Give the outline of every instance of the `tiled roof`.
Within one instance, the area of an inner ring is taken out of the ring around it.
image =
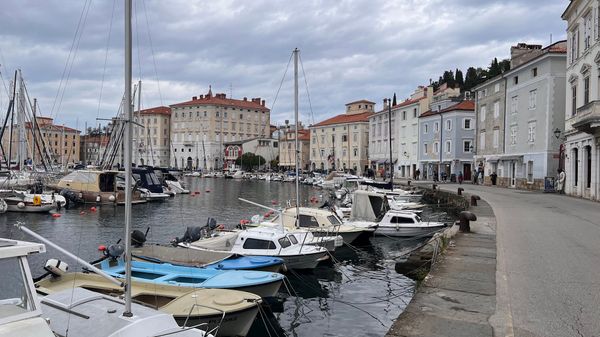
[[[421,114],[419,117],[426,117],[435,115],[448,112],[460,110],[465,111],[474,111],[475,107],[475,105],[474,101],[470,100],[464,100],[454,105],[439,111],[435,111],[429,110]]]
[[[413,99],[408,99],[396,105],[393,105],[392,108],[393,109],[399,108],[405,106],[410,105],[419,101],[426,98],[428,96],[424,96],[419,98]]]
[[[372,112],[363,112],[365,113],[346,115],[348,114],[341,114],[331,118],[325,120],[316,124],[312,125],[312,127],[324,126],[329,125],[342,124],[358,122],[368,122],[368,118],[374,113]]]
[[[364,103],[375,104],[374,102],[367,100],[362,99],[364,100],[359,100],[352,102],[344,104],[347,105],[345,106],[357,103]]]
[[[79,133],[82,131],[75,129],[66,126],[50,124],[44,124],[38,123],[38,127],[42,130],[65,132],[75,132]],[[25,125],[26,129],[31,129],[31,122],[26,122]]]
[[[207,105],[216,105],[220,106],[241,108],[258,110],[267,112],[271,111],[260,103],[260,98],[251,100],[242,100],[227,98],[226,99],[225,94],[218,94],[215,96],[210,95],[202,96],[198,97],[189,101],[173,104],[169,106],[174,107],[192,106]]]
[[[142,115],[149,115],[160,114],[170,116],[171,114],[171,110],[169,107],[163,106],[158,106],[160,107],[155,107],[147,109],[141,110],[140,113]]]
[[[310,140],[310,131],[305,129],[303,130],[299,130],[298,133],[298,140]]]

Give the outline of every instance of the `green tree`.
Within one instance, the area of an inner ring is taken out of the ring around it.
[[[489,78],[492,78],[502,73],[502,71],[498,62],[497,58],[494,58],[491,63],[489,69],[488,67],[488,72]]]
[[[249,171],[259,167],[266,164],[267,163],[265,159],[261,156],[250,152],[246,152],[240,157],[235,161],[235,164],[242,167],[243,170]]]
[[[464,86],[464,81],[463,74],[461,70],[457,68],[455,72],[455,80],[457,85],[461,88],[465,87]]]
[[[392,101],[392,106],[393,106],[397,105],[396,93],[394,93]]]

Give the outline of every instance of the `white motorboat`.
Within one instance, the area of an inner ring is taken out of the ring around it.
[[[0,192],[0,196],[6,203],[7,207],[7,211],[12,212],[35,213],[46,213],[56,209],[57,205],[56,201],[45,199],[39,194],[34,194],[12,190],[4,190]]]
[[[176,180],[171,180],[165,179],[165,183],[170,190],[177,194],[189,194],[190,192],[188,189],[184,188],[180,181]]]
[[[222,252],[229,252],[241,255],[250,256],[269,256],[278,257],[284,259],[287,269],[314,269],[320,262],[325,260],[329,257],[327,249],[317,246],[302,244],[294,234],[287,233],[280,228],[260,227],[237,231],[221,231],[217,232],[210,237],[201,239],[193,242],[180,242],[179,246],[186,248]]]
[[[35,180],[29,172],[23,171],[15,171],[10,170],[6,171],[0,171],[0,187],[5,188],[9,188],[21,186],[25,186],[33,184]]]
[[[392,210],[413,210],[423,208],[425,205],[419,202],[414,202],[408,201],[412,197],[389,195],[387,195],[388,204]]]
[[[344,241],[343,237],[334,232],[328,234],[330,235],[322,235],[316,236],[311,231],[301,228],[285,228],[286,233],[294,235],[301,244],[319,246],[326,249],[330,252],[334,252],[336,248],[343,246]],[[268,221],[258,221],[246,224],[245,226],[252,227],[261,227],[280,228],[282,224]]]
[[[3,276],[3,283],[8,286],[0,287],[0,337],[12,337],[16,336],[29,337],[55,337],[47,322],[43,317],[42,308],[36,293],[27,259],[28,255],[46,252],[43,244],[12,240],[0,239],[0,270]]]
[[[410,211],[404,211],[390,210],[384,215],[383,219],[379,222],[379,226],[375,234],[380,235],[398,237],[426,237],[431,236],[436,232],[448,226],[447,223],[423,221],[422,220],[420,215]]]

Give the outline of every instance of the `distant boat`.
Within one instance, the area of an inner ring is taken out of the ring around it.
[[[55,189],[60,190],[62,195],[73,202],[123,205],[125,202],[124,182],[118,177],[119,171],[81,170],[76,170],[60,179]],[[132,203],[134,204],[147,202],[138,190],[133,190],[132,195]]]
[[[10,212],[37,213],[46,213],[56,209],[57,208],[57,204],[55,200],[49,200],[41,195],[39,194],[34,194],[13,190],[0,190],[0,196],[6,204],[6,210]]]

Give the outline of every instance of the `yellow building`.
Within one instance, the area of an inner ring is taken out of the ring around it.
[[[346,104],[346,112],[318,123],[310,127],[310,161],[312,170],[325,170],[329,171],[336,170],[343,171],[352,169],[355,174],[362,174],[368,163],[369,118],[374,112],[375,103],[367,100],[360,100]]]
[[[162,166],[166,167],[170,165],[170,145],[171,109],[168,107],[163,106],[142,110],[136,114],[134,121],[144,126],[142,127],[134,124],[133,133],[133,160],[135,164],[157,166]]]

